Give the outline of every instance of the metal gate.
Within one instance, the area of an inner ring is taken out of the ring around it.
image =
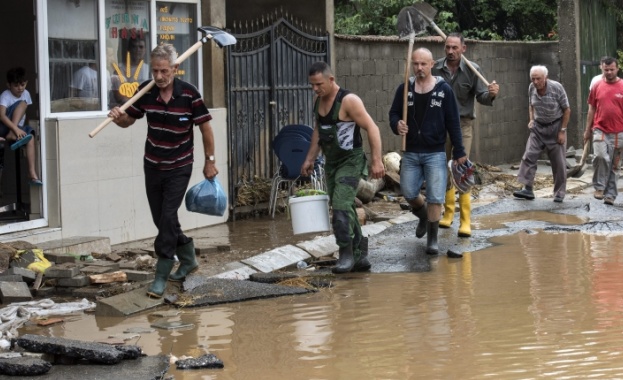
[[[330,62],[329,39],[328,34],[317,29],[304,26],[297,26],[283,17],[278,18],[275,14],[274,20],[263,19],[249,25],[234,25],[232,31],[238,42],[227,50],[227,67],[229,150],[230,169],[229,167],[230,199],[232,209],[236,207],[237,191],[242,183],[259,179],[271,179],[278,167],[278,162],[271,149],[272,140],[283,126],[291,124],[301,124],[312,125],[313,117],[313,94],[308,82],[308,67],[316,61]]]

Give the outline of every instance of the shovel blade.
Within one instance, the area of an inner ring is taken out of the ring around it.
[[[203,26],[198,28],[199,31],[206,35],[210,35],[212,39],[216,42],[219,47],[223,48],[223,47],[236,44],[237,41],[235,37],[229,33],[219,28],[211,26]]]
[[[417,12],[424,17],[424,18],[433,21],[437,13],[437,9],[433,7],[429,4],[425,2],[416,2],[418,3],[414,3],[413,7],[416,11]]]
[[[398,34],[401,38],[413,35],[414,36],[422,33],[426,31],[427,22],[422,18],[416,9],[412,6],[408,6],[401,9],[397,18],[397,28]]]

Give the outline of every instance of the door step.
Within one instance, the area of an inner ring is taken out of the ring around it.
[[[42,249],[44,252],[57,253],[67,253],[88,255],[94,252],[99,253],[111,253],[110,237],[99,237],[77,236],[78,237],[73,237],[48,241],[43,242],[36,244],[38,248]]]

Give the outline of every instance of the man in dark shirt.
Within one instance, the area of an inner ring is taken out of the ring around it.
[[[407,103],[404,102],[405,92],[405,84],[399,84],[389,112],[390,126],[395,134],[405,136],[406,146],[400,163],[400,186],[405,199],[411,207],[412,213],[420,219],[415,232],[417,239],[427,235],[426,254],[438,255],[438,231],[442,205],[446,188],[447,172],[445,147],[448,137],[453,146],[452,157],[457,164],[464,164],[467,158],[462,141],[457,103],[451,87],[443,78],[434,76],[430,73],[434,63],[432,54],[427,48],[418,48],[412,54],[412,68],[414,76],[407,83]],[[424,181],[426,181],[426,199],[422,196],[421,191]],[[406,120],[402,120],[405,103],[407,107]]]
[[[198,91],[194,86],[174,77],[179,66],[175,62],[177,55],[174,47],[168,43],[155,47],[151,53],[151,71],[156,85],[127,109],[127,113],[116,107],[109,111],[109,115],[118,126],[126,128],[133,124],[136,119],[147,116],[148,132],[145,146],[144,165],[146,192],[153,220],[159,231],[154,243],[154,248],[158,257],[155,279],[147,291],[148,296],[161,297],[165,290],[167,280],[175,262],[174,255],[180,259],[180,265],[175,273],[171,274],[170,280],[181,281],[198,266],[192,239],[184,235],[179,222],[177,212],[183,200],[192,173],[193,153],[193,124],[198,125],[202,134],[205,157],[204,176],[209,179],[214,178],[218,173],[215,163],[214,152],[214,138],[210,123],[211,117]]]

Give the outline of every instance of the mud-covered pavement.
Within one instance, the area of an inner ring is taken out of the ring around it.
[[[203,378],[224,379],[246,378],[269,379],[292,378],[292,370],[301,378],[377,378],[402,379],[419,374],[428,378],[534,378],[546,372],[563,375],[596,373],[623,376],[617,342],[609,338],[623,333],[623,323],[619,323],[621,308],[618,295],[623,277],[623,265],[618,264],[623,230],[623,212],[618,201],[613,207],[593,198],[589,172],[582,179],[571,181],[568,195],[563,203],[554,203],[547,187],[540,188],[534,201],[516,200],[501,184],[481,187],[473,202],[471,238],[457,238],[458,214],[451,229],[439,230],[440,255],[431,257],[424,252],[427,238],[415,239],[416,220],[396,202],[379,202],[365,206],[380,220],[394,220],[369,236],[372,271],[329,277],[332,286],[318,291],[282,297],[184,308],[161,306],[178,312],[160,321],[152,311],[119,318],[97,315],[83,315],[48,328],[26,326],[24,333],[84,340],[105,340],[121,334],[131,327],[143,329],[140,336],[132,339],[150,358],[164,355],[200,357],[212,353],[225,363],[222,369],[183,371],[171,367],[167,374],[179,379]],[[304,236],[288,236],[287,222],[263,220],[256,224],[267,228],[250,235],[251,240],[240,245],[243,229],[228,237],[233,250],[250,255],[300,241]],[[228,238],[222,226],[216,226],[207,231],[192,231],[197,240],[218,236],[224,244]],[[147,329],[160,323],[193,326],[182,330]],[[463,258],[447,258],[447,250],[465,254]],[[253,248],[253,239],[259,239],[268,236]],[[212,287],[200,293],[217,292]],[[305,237],[313,242],[317,236]]]
[[[475,252],[493,245],[492,238],[511,235],[521,231],[532,233],[536,230],[547,232],[581,232],[593,234],[623,234],[623,211],[620,195],[614,206],[604,204],[602,200],[594,199],[591,181],[593,173],[589,164],[581,178],[568,178],[566,199],[561,203],[553,203],[551,181],[551,167],[544,165],[539,165],[537,177],[540,186],[536,188],[536,199],[531,201],[513,198],[512,191],[520,185],[513,179],[516,172],[508,165],[502,165],[500,174],[488,173],[488,182],[480,186],[472,202],[472,236],[468,238],[459,238],[457,234],[458,222],[458,209],[451,229],[439,229],[440,258],[451,260],[460,260],[445,257],[448,250],[458,253]],[[417,240],[414,233],[418,220],[394,225],[377,235],[370,237],[370,260],[372,264],[372,271],[376,273],[393,272],[422,272],[431,270],[431,256],[425,253],[426,237]],[[386,206],[381,213],[391,217],[392,213]],[[619,191],[623,190],[623,181],[619,179]],[[367,205],[373,209],[375,205]]]
[[[492,246],[491,238],[515,234],[520,231],[531,232],[542,230],[546,232],[581,232],[598,234],[603,233],[623,233],[623,211],[620,207],[606,205],[590,196],[582,196],[558,204],[549,199],[537,199],[531,201],[504,199],[475,208],[472,213],[472,238],[461,238],[457,237],[458,219],[454,222],[451,229],[439,229],[439,256],[444,257],[449,250],[459,253],[474,252]],[[373,272],[423,272],[431,269],[430,260],[432,256],[425,254],[426,238],[416,239],[414,232],[418,221],[393,225],[380,234],[370,237],[370,258]]]

